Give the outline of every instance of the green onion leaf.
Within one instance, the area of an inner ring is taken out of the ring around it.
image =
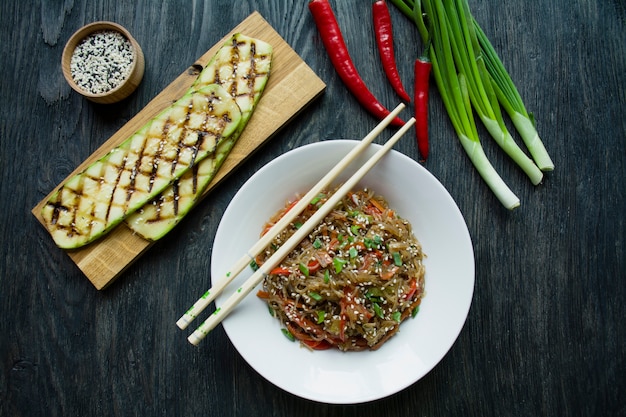
[[[294,336],[289,330],[285,328],[281,328],[281,331],[286,338],[293,342],[294,340],[295,342],[295,338]]]
[[[315,300],[318,301],[322,300],[322,296],[319,294],[315,292],[309,292],[308,295]]]
[[[399,323],[400,323],[401,319],[401,313],[397,311],[393,313],[393,320]]]
[[[325,194],[321,193],[319,194],[311,200],[310,204],[312,205],[316,205],[321,199],[325,197]]]
[[[367,299],[375,303],[384,301],[383,300],[383,293],[380,289],[376,287],[372,287],[366,291],[365,296]]]
[[[322,243],[320,239],[318,238],[317,237],[313,243],[313,247],[317,249],[320,249],[322,247]]]
[[[412,312],[412,318],[413,318],[418,314],[419,310],[419,305],[415,307]]]
[[[397,266],[402,266],[403,262],[402,261],[401,254],[398,252],[394,252],[393,254],[394,264]]]
[[[328,270],[326,269],[324,272],[324,281],[325,283],[329,283],[330,279],[330,274]]]
[[[334,257],[336,258],[333,258],[333,263],[335,270],[336,273],[340,273],[343,269],[344,264],[348,261],[346,261],[338,257]]]
[[[356,248],[354,246],[349,249],[349,254],[350,258],[356,258],[358,256],[358,252]]]
[[[300,271],[307,277],[309,277],[309,270],[307,266],[301,263],[300,262],[299,267]]]
[[[253,260],[254,261],[251,261],[249,265],[250,267],[253,271],[257,271],[259,268],[258,264]]]
[[[350,230],[351,231],[353,235],[357,235],[359,230],[362,227],[358,226],[360,225],[355,224],[351,225]]]
[[[378,303],[373,303],[373,308],[376,315],[377,316],[382,319],[384,319],[383,311],[382,310]]]
[[[317,324],[320,324],[324,322],[325,316],[325,311],[318,311],[317,314]]]

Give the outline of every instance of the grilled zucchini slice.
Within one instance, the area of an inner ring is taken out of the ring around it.
[[[184,174],[162,193],[125,220],[129,228],[147,240],[157,240],[169,232],[191,209],[198,201],[226,158],[247,124],[263,92],[270,74],[273,48],[268,43],[237,33],[232,36],[220,49],[199,75],[190,90],[199,89],[211,84],[219,84],[235,99],[242,113],[241,121],[236,131],[219,144],[216,152],[202,161],[193,169]]]
[[[146,124],[124,142],[61,186],[46,203],[41,210],[44,223],[58,247],[69,249],[81,247],[95,240],[109,231],[124,219],[164,190],[175,180],[210,154],[214,153],[224,137],[232,135],[237,129],[241,120],[241,111],[232,96],[221,86],[212,84],[185,95]]]

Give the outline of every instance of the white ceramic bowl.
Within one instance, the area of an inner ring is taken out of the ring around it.
[[[418,163],[393,149],[367,175],[360,184],[384,196],[397,213],[410,221],[427,257],[425,282],[426,293],[417,316],[402,323],[398,333],[376,351],[342,352],[337,350],[311,351],[284,337],[277,319],[269,315],[266,303],[255,296],[256,289],[223,321],[224,329],[235,347],[247,362],[262,376],[277,386],[297,396],[324,403],[345,404],[372,401],[395,393],[416,382],[431,370],[447,353],[459,335],[468,314],[473,294],[474,280],[474,259],[472,245],[466,224],[455,202],[437,179]],[[212,280],[220,280],[226,272],[257,240],[264,224],[286,201],[306,192],[345,155],[356,145],[358,141],[344,140],[327,140],[298,148],[284,154],[269,163],[249,179],[231,201],[217,230],[212,256]],[[338,186],[381,146],[373,145],[336,180]],[[218,307],[243,281],[253,274],[249,268],[233,281],[216,301]]]

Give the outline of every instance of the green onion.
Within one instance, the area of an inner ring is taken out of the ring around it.
[[[519,207],[519,199],[507,186],[488,160],[479,139],[473,116],[472,107],[496,142],[524,171],[535,185],[540,183],[543,177],[542,170],[553,170],[553,165],[541,141],[512,81],[487,38],[473,18],[466,0],[390,0],[403,13],[414,21],[425,45],[430,45],[428,49],[435,81],[452,124],[465,151],[481,176],[503,205],[509,209]],[[507,111],[534,160],[530,159],[517,145],[506,128],[500,109],[500,104]]]
[[[520,203],[518,198],[508,187],[488,160],[480,142],[472,112],[466,78],[463,73],[458,73],[454,61],[449,29],[443,5],[437,2],[434,9],[428,0],[423,2],[426,7],[426,12],[433,24],[433,34],[429,53],[433,67],[433,74],[443,101],[453,126],[465,151],[483,179],[503,205],[509,209],[517,208]]]
[[[378,303],[373,303],[372,305],[375,313],[379,318],[384,319],[383,311],[382,310]]]
[[[320,193],[310,201],[311,206],[312,205],[316,205],[321,199],[325,197],[325,194],[321,193]]]
[[[296,222],[295,221],[294,226],[296,229],[300,229],[302,227],[303,223],[301,222]]]
[[[320,249],[322,247],[322,243],[320,239],[318,238],[317,237],[313,243],[313,247],[316,249]]]
[[[467,2],[463,0],[457,0],[453,2],[446,2],[445,11],[449,27],[454,55],[454,59],[458,70],[466,76],[470,99],[476,112],[491,135],[498,144],[522,169],[536,186],[543,180],[543,173],[527,155],[517,145],[507,129],[501,114],[499,104],[488,72],[482,55]]]
[[[299,267],[300,271],[307,277],[309,276],[309,270],[307,266],[301,263],[300,262]]]
[[[333,263],[335,270],[336,273],[340,273],[343,269],[343,266],[347,261],[337,257],[333,258]]]
[[[402,266],[403,263],[402,262],[401,254],[398,252],[394,252],[393,254],[394,264],[397,266]]]
[[[350,231],[351,229],[352,234],[357,235],[359,230],[362,227],[358,226],[360,225],[354,224],[350,226]]]
[[[393,320],[399,323],[400,323],[401,319],[401,313],[397,311],[393,313]]]
[[[326,269],[324,272],[324,281],[325,283],[329,283],[330,279],[330,274],[328,270]]]
[[[366,291],[365,296],[367,299],[373,302],[382,302],[383,300],[383,293],[380,289],[376,287],[372,287]]]
[[[539,168],[544,171],[550,171],[554,169],[554,165],[535,127],[534,118],[527,111],[524,103],[516,87],[495,50],[489,40],[476,20],[472,18],[478,40],[484,56],[486,66],[493,79],[494,88],[499,101],[505,109]]]
[[[378,246],[380,246],[383,242],[383,240],[381,236],[379,235],[375,235],[373,239],[373,242]]]
[[[251,261],[249,265],[250,267],[253,271],[257,271],[259,268],[258,264],[253,260],[254,261]]]
[[[325,316],[325,311],[318,311],[317,314],[317,324],[320,324],[324,322]]]
[[[317,301],[321,301],[322,300],[322,296],[319,294],[315,292],[309,292],[308,295],[312,298]]]
[[[417,306],[413,309],[412,314],[412,318],[413,318],[418,314],[419,310],[419,306]]]
[[[284,336],[291,341],[295,341],[295,337],[294,336],[289,330],[285,328],[281,328],[281,330]]]
[[[349,254],[350,258],[356,258],[358,256],[358,252],[357,250],[354,246],[349,248]]]

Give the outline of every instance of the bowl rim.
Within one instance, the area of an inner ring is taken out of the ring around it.
[[[95,100],[112,97],[121,90],[128,87],[129,83],[133,78],[137,77],[139,81],[136,84],[124,97],[120,97],[120,100],[124,98],[134,90],[143,76],[144,66],[144,57],[140,45],[126,28],[119,24],[111,21],[101,20],[103,21],[95,21],[83,26],[74,32],[70,37],[64,47],[61,60],[63,74],[66,80],[72,89],[89,99]],[[85,38],[93,33],[105,30],[110,30],[115,31],[123,35],[131,44],[133,48],[133,60],[128,76],[119,85],[112,89],[102,93],[91,93],[79,87],[76,83],[71,73],[70,64],[71,58],[74,51],[78,44]]]

